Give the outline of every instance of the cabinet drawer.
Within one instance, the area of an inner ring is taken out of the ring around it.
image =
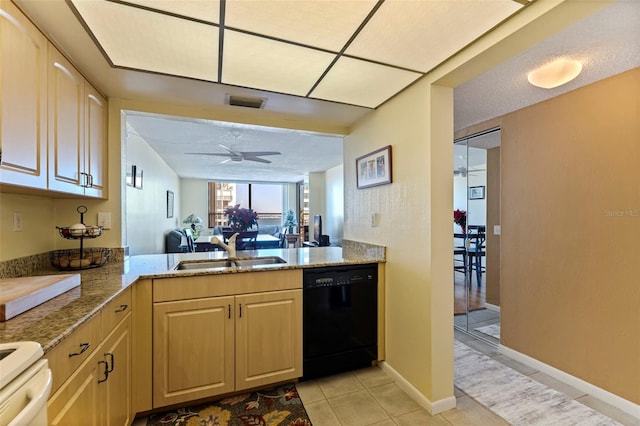
[[[102,310],[102,336],[107,336],[120,322],[124,318],[132,311],[132,299],[131,288],[129,287],[106,305]]]
[[[67,379],[94,351],[98,347],[102,340],[101,331],[101,313],[98,314],[83,324],[68,337],[46,354],[53,376],[53,382],[52,393],[54,393]]]

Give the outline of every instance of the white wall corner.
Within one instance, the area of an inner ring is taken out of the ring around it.
[[[383,361],[379,363],[380,368],[394,380],[398,386],[412,398],[418,404],[429,412],[432,416],[456,407],[456,399],[454,395],[437,401],[431,401],[427,398],[416,388],[394,369],[385,362]]]
[[[636,418],[640,419],[640,405],[634,403],[610,392],[540,361],[527,355],[503,345],[499,345],[499,351],[503,354],[523,364],[538,370],[556,379],[588,394],[625,412]]]

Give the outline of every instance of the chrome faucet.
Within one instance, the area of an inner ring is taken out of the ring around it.
[[[221,247],[227,251],[229,259],[236,259],[236,239],[239,233],[235,233],[228,239],[228,243],[226,244],[215,236],[210,239],[210,243],[217,245]]]

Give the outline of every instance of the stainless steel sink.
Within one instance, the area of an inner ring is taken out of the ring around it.
[[[235,265],[232,260],[224,259],[218,260],[191,261],[181,261],[175,269],[178,270],[187,270],[204,269],[219,268],[230,267],[234,267]]]
[[[253,258],[237,259],[233,260],[238,267],[247,267],[278,264],[288,263],[283,259],[276,256],[272,256],[270,257],[261,257]]]

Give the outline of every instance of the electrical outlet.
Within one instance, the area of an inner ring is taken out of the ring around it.
[[[23,229],[23,219],[22,212],[14,212],[13,215],[13,231],[17,232],[21,232]]]
[[[102,226],[104,230],[105,229],[111,229],[111,213],[109,212],[99,212],[98,215],[98,226]]]
[[[501,226],[499,225],[494,225],[493,230],[494,235],[500,235],[501,233]]]
[[[377,227],[377,213],[372,213],[371,216],[371,227]]]

